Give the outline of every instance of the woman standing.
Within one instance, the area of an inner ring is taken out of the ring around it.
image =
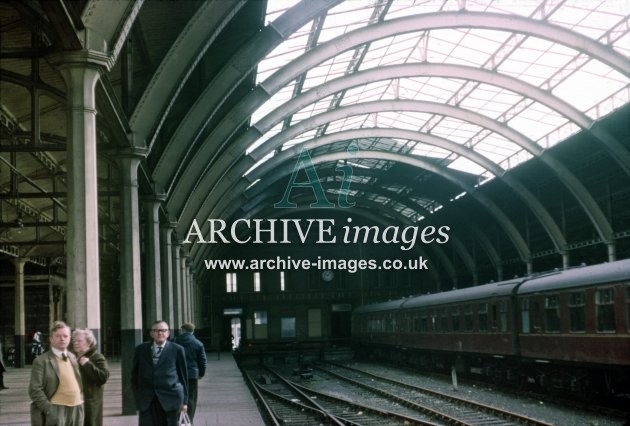
[[[85,426],[101,426],[103,423],[103,397],[104,385],[108,379],[109,373],[106,360],[104,356],[96,351],[96,340],[92,331],[88,329],[76,329],[73,333],[73,347],[78,359],[83,386],[84,398]]]

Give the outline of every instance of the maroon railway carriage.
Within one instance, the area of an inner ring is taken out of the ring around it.
[[[520,385],[531,383],[552,390],[571,391],[583,395],[595,391],[606,395],[629,392],[630,374],[630,259],[598,265],[581,267],[435,294],[419,296],[360,307],[353,312],[353,338],[358,346],[357,354],[370,354],[413,365],[449,368],[455,365],[460,372],[487,376],[497,381]]]

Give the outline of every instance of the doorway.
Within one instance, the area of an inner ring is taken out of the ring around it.
[[[230,328],[231,334],[231,350],[234,350],[238,348],[240,344],[241,334],[241,321],[239,317],[231,318]]]

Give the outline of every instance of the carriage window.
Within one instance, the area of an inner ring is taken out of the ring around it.
[[[540,328],[540,304],[536,299],[533,304],[532,321],[532,325],[535,330],[539,330]]]
[[[530,331],[530,322],[529,303],[529,299],[523,299],[521,302],[521,322],[522,332],[525,333],[529,333]]]
[[[626,287],[626,306],[627,320],[627,324],[629,330],[630,328],[630,287]]]
[[[449,330],[448,323],[448,308],[442,308],[441,315],[441,324],[440,329],[442,332],[446,332]]]
[[[548,332],[560,332],[559,300],[559,296],[545,296],[545,330]]]
[[[597,332],[614,332],[615,330],[614,296],[614,289],[612,288],[598,290],[596,294],[597,316]]]
[[[421,331],[423,332],[427,332],[428,330],[428,317],[425,311],[422,315],[421,320]]]
[[[508,328],[507,313],[507,304],[505,300],[501,301],[500,302],[500,318],[501,332],[506,332]]]
[[[460,316],[459,307],[453,307],[452,310],[451,314],[452,318],[452,327],[453,331],[459,331],[460,327]]]
[[[570,330],[572,332],[581,332],[585,331],[585,297],[584,292],[575,292],[569,294],[569,308]]]
[[[473,329],[472,305],[469,304],[464,307],[464,331],[472,331]]]
[[[393,331],[392,323],[393,323],[392,317],[390,313],[386,318],[383,331],[385,332],[389,332]]]
[[[488,304],[486,303],[482,303],[478,305],[479,330],[480,331],[487,331],[488,327]]]

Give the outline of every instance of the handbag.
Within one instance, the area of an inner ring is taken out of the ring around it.
[[[193,426],[193,424],[188,415],[186,411],[180,411],[179,417],[177,425],[180,426]]]

